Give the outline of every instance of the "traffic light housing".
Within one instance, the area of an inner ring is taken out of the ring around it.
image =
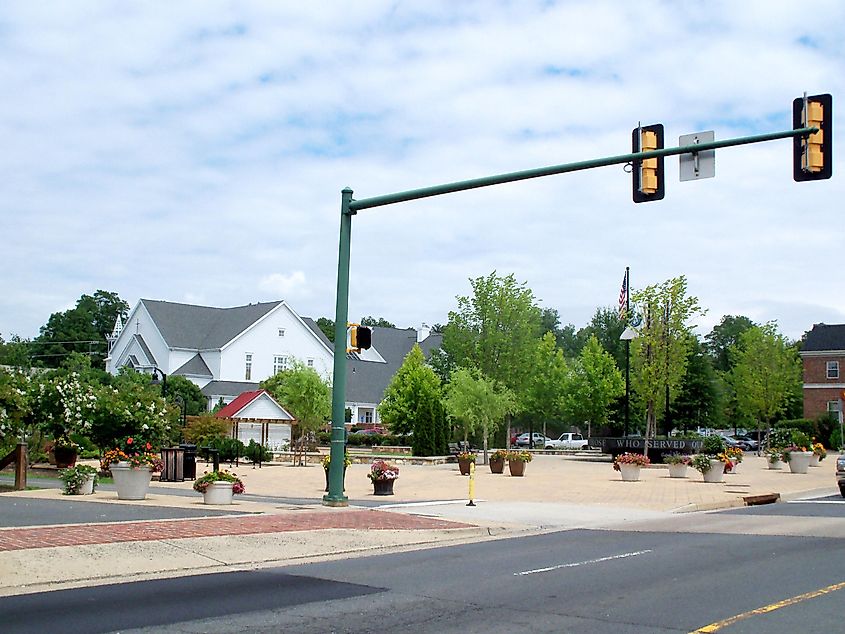
[[[655,157],[643,160],[633,161],[633,202],[638,203],[664,199],[665,194],[664,157]],[[662,124],[655,124],[647,126],[639,126],[632,131],[632,152],[636,153],[664,148],[664,129]]]
[[[372,330],[368,327],[355,324],[352,324],[350,330],[350,347],[356,350],[369,349],[372,344]]]
[[[793,137],[793,180],[800,182],[804,181],[829,179],[832,175],[832,129],[833,125],[832,98],[830,94],[796,98],[793,102],[793,129],[808,127],[817,127],[819,131],[804,137]]]

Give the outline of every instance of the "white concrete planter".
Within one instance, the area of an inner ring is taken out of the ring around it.
[[[688,465],[681,463],[671,464],[668,466],[670,478],[686,478],[687,476]]]
[[[715,459],[710,459],[710,469],[703,474],[704,481],[710,483],[720,483],[723,481],[724,473],[724,464],[721,460]]]
[[[81,495],[88,495],[94,493],[94,485],[95,475],[90,475],[84,480],[80,486],[78,494]]]
[[[819,467],[820,465],[820,456],[817,454],[813,453],[809,463],[809,467]]]
[[[621,476],[623,481],[639,481],[640,477],[640,472],[641,468],[639,465],[631,464],[619,464]]]
[[[119,462],[121,463],[112,464],[110,468],[119,499],[124,500],[144,500],[148,490],[152,475],[152,471],[147,467],[132,468],[127,462]]]
[[[796,452],[790,452],[789,466],[792,473],[799,474],[807,474],[811,459],[814,454],[811,452]]]
[[[783,462],[779,459],[774,460],[768,459],[768,468],[771,470],[782,470],[783,466]]]
[[[212,505],[231,505],[233,501],[233,483],[226,481],[216,481],[209,484],[204,494],[204,503]]]

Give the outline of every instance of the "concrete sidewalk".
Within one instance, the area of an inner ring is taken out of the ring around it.
[[[321,504],[326,477],[319,463],[305,467],[277,464],[232,469],[243,479],[248,494],[236,497],[233,507],[206,507],[190,483],[154,483],[145,502],[124,502],[104,487],[91,496],[63,496],[56,488],[3,494],[3,499],[42,500],[57,505],[74,504],[95,510],[100,505],[128,505],[142,517],[145,508],[233,510],[247,515],[109,523],[105,522],[18,528],[0,528],[0,596],[126,580],[232,570],[487,539],[493,539],[541,531],[574,528],[620,528],[647,520],[658,520],[683,512],[742,506],[746,500],[777,496],[787,500],[814,493],[837,494],[831,457],[805,475],[768,470],[764,458],[748,456],[735,474],[726,474],[722,484],[705,484],[699,473],[691,469],[687,479],[670,479],[666,467],[644,468],[640,482],[623,482],[609,462],[582,461],[568,456],[536,456],[523,478],[491,474],[486,466],[479,464],[475,476],[475,506],[467,506],[469,478],[459,475],[457,464],[401,465],[394,497],[373,497],[366,464],[351,464],[346,473],[348,508],[329,508]],[[200,476],[206,466],[198,464]]]

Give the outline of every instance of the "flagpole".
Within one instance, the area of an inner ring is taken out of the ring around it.
[[[629,429],[629,419],[630,383],[630,339],[625,339],[626,357],[625,396],[625,413],[624,436],[627,437]],[[625,322],[626,328],[630,321],[630,295],[631,291],[629,275],[629,267],[626,266],[625,274],[626,288],[626,301]]]

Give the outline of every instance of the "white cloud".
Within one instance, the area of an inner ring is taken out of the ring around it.
[[[258,285],[261,290],[268,292],[278,294],[281,298],[285,298],[306,285],[306,275],[301,271],[296,271],[290,274],[274,273],[262,278]]]
[[[635,123],[664,122],[671,145],[680,134],[713,128],[720,138],[791,128],[790,103],[804,90],[845,95],[845,5],[832,0],[814,5],[814,14],[826,16],[822,32],[795,18],[794,6],[779,2],[625,3],[592,0],[551,3],[427,2],[394,3],[383,0],[360,4],[354,12],[329,11],[320,4],[183,2],[163,8],[147,4],[6,2],[0,9],[0,69],[5,81],[0,113],[4,186],[0,215],[10,236],[0,254],[0,333],[34,336],[52,312],[101,287],[131,301],[146,297],[229,306],[284,296],[300,314],[333,316],[341,190],[349,184],[361,198],[478,176],[626,153]],[[363,211],[353,221],[350,316],[381,315],[402,326],[443,321],[472,276],[513,272],[566,321],[584,326],[597,306],[612,305],[624,267],[630,265],[635,287],[684,273],[716,324],[722,314],[745,314],[759,321],[777,320],[790,336],[845,312],[836,258],[841,242],[842,161],[838,152],[832,181],[793,184],[788,140],[717,151],[717,178],[702,183],[677,183],[677,159],[667,159],[667,196],[663,202],[632,205],[629,176],[616,166]]]

